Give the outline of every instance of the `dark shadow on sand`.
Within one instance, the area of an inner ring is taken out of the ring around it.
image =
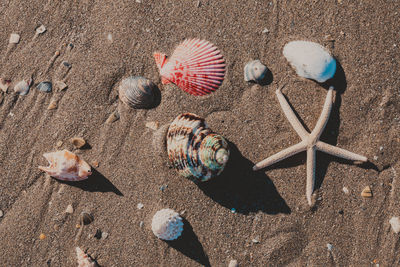
[[[197,184],[199,188],[209,197],[223,206],[235,212],[246,214],[253,212],[263,211],[268,214],[275,214],[282,213],[289,214],[291,211],[284,199],[280,196],[273,183],[264,172],[256,172],[252,170],[254,163],[244,157],[233,143],[229,142],[230,154],[230,158],[222,174],[218,177],[207,182]]]
[[[112,192],[116,194],[116,195],[123,196],[122,192],[111,183],[108,179],[95,169],[92,168],[92,173],[88,178],[88,179],[76,182],[64,181],[59,181],[62,183],[67,184],[71,186],[77,187],[85,191],[92,192]]]
[[[188,221],[183,217],[184,229],[181,237],[176,240],[170,241],[165,241],[167,244],[193,260],[194,260],[204,266],[211,266],[208,257],[204,251],[203,247],[200,242],[198,238],[194,232],[192,227]]]

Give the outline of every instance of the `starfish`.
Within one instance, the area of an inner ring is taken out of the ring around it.
[[[308,133],[299,120],[289,105],[281,91],[282,87],[276,90],[276,94],[282,109],[289,122],[300,137],[302,141],[275,154],[257,163],[253,168],[254,171],[264,168],[303,151],[307,151],[307,166],[306,195],[308,203],[311,207],[312,203],[311,198],[314,189],[316,162],[316,149],[335,156],[349,160],[365,162],[368,160],[366,157],[326,143],[319,140],[320,137],[329,119],[329,116],[332,108],[333,100],[333,86],[331,86],[328,91],[322,111],[314,129],[311,133]]]

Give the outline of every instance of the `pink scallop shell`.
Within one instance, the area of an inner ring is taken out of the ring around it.
[[[206,40],[192,39],[186,39],[180,44],[176,48],[171,57],[167,59],[166,55],[158,52],[154,53],[154,58],[159,69],[163,84],[174,83],[183,90],[193,95],[207,95],[219,88],[224,79],[226,63],[219,50],[212,44]]]

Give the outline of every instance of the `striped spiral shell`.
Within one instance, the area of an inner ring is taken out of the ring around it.
[[[167,147],[169,159],[176,170],[182,175],[195,181],[206,181],[219,175],[223,170],[229,158],[229,150],[227,141],[220,135],[213,133],[207,126],[204,119],[192,113],[186,113],[180,115],[173,121],[168,130],[167,135]]]
[[[151,108],[155,106],[156,98],[156,92],[158,89],[156,85],[151,81],[145,78],[140,76],[133,76],[123,79],[119,87],[119,98],[126,104],[132,108],[137,109],[147,109]]]

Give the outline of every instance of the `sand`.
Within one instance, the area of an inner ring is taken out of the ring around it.
[[[79,246],[97,259],[100,266],[227,266],[233,258],[242,266],[369,266],[373,264],[391,266],[400,265],[399,238],[391,229],[389,219],[400,215],[398,206],[400,191],[399,53],[400,3],[396,1],[309,1],[300,5],[295,1],[216,1],[160,0],[70,1],[15,1],[0,2],[1,27],[0,38],[1,76],[15,83],[33,74],[33,82],[65,80],[68,90],[44,94],[33,86],[27,96],[17,96],[11,88],[0,96],[0,207],[4,214],[0,221],[0,266],[76,266],[75,246]],[[284,117],[275,94],[276,87],[286,84],[284,94],[308,129],[313,129],[322,108],[328,87],[298,77],[282,55],[282,47],[289,41],[298,39],[316,41],[332,51],[340,65],[334,81],[337,91],[331,117],[322,136],[323,141],[366,156],[371,162],[360,166],[322,153],[317,153],[317,183],[314,208],[309,208],[305,199],[306,155],[302,153],[260,172],[252,172],[253,164],[301,140]],[[214,131],[223,135],[230,141],[231,159],[221,177],[200,186],[180,176],[169,165],[163,142],[166,126],[182,112],[192,112],[204,117]],[[151,54],[156,50],[170,54],[181,40],[194,37],[209,40],[221,50],[227,63],[227,73],[222,87],[209,96],[201,98],[189,95],[173,85],[163,86]],[[94,166],[95,172],[88,180],[78,183],[64,183],[46,176],[36,167],[47,164],[42,153],[64,148],[72,150]],[[145,76],[159,85],[161,92],[161,104],[149,110],[132,110],[118,103],[117,90],[120,80],[131,75]],[[182,213],[186,223],[183,239],[175,242],[162,242],[152,234],[150,226],[153,214],[160,208],[171,208]],[[271,71],[270,83],[262,86],[245,82],[242,69],[247,61],[259,58]],[[76,225],[83,210],[92,213],[95,221],[84,227],[80,236]],[[90,148],[74,150],[68,139],[75,136],[84,137]],[[21,39],[5,58],[10,33],[20,33]],[[116,108],[120,113],[121,119],[109,125],[104,122]],[[47,31],[32,41],[36,26],[46,25]],[[369,185],[374,197],[365,199],[360,196],[362,189]],[[58,49],[60,54],[46,74],[47,63]],[[144,126],[151,121],[159,121],[160,129],[155,131]],[[52,99],[58,99],[58,109],[46,110]],[[98,229],[109,234],[105,240],[94,237]],[[73,214],[64,213],[68,205],[73,205]],[[69,71],[61,64],[64,60],[71,64]],[[74,44],[70,51],[64,44]],[[144,205],[142,209],[137,208],[138,202]]]

